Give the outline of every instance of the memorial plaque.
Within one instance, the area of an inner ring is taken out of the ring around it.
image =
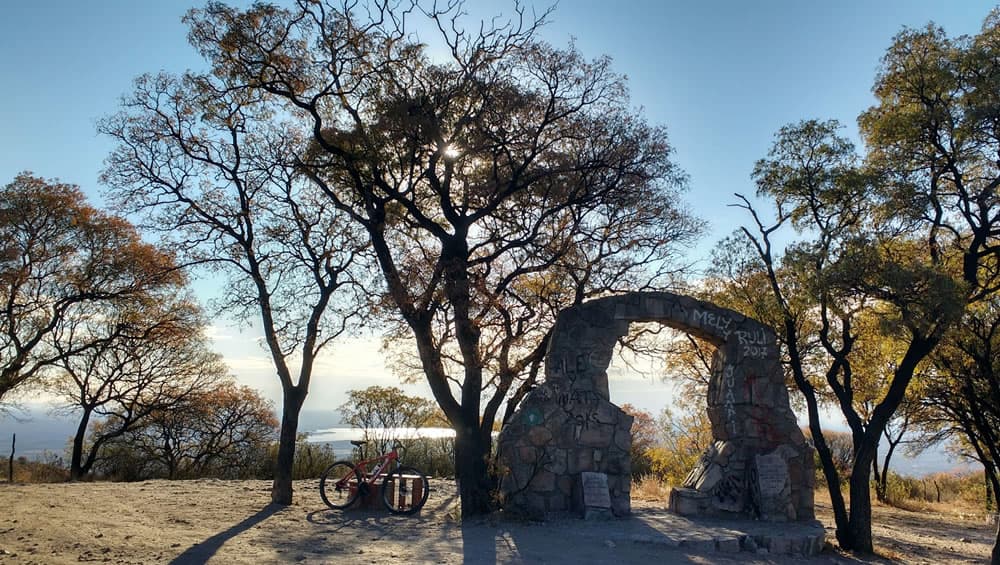
[[[603,508],[611,508],[611,503],[608,484],[608,478],[605,473],[589,472],[582,472],[581,476],[583,499],[584,507]]]
[[[768,455],[756,455],[755,460],[757,471],[758,488],[762,498],[776,496],[782,493],[785,489],[789,478],[787,465],[783,458],[777,454],[770,454]]]

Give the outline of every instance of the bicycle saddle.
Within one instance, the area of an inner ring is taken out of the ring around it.
[[[361,447],[368,443],[367,441],[361,440],[350,440],[351,444],[357,447]]]

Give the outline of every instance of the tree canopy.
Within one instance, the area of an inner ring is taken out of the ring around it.
[[[718,270],[733,272],[741,290],[748,284],[768,291],[769,299],[753,308],[782,331],[790,375],[801,392],[809,412],[811,433],[826,471],[841,547],[871,551],[870,476],[880,438],[904,401],[915,376],[928,365],[929,356],[970,309],[997,291],[997,260],[1000,255],[1000,205],[996,190],[1000,183],[997,93],[1000,20],[994,11],[976,37],[948,38],[940,28],[906,29],[894,38],[874,82],[876,104],[858,117],[865,150],[859,153],[839,132],[837,123],[809,120],[781,128],[769,153],[753,170],[758,194],[772,201],[775,219],[771,223],[742,195],[738,204],[747,210],[753,223],[725,244]],[[827,397],[839,407],[852,432],[854,456],[850,477],[850,510],[846,508],[831,454],[822,437],[817,404]],[[788,224],[802,237],[781,251],[775,244],[775,233]]]
[[[127,220],[98,210],[88,204],[79,187],[22,173],[0,190],[0,377],[0,402],[13,390],[30,382],[60,361],[99,344],[95,341],[79,342],[71,347],[57,347],[56,333],[98,308],[117,307],[163,288],[174,288],[184,280],[170,253],[142,241],[136,229]],[[126,322],[109,328],[104,339],[130,334],[131,328]]]
[[[625,80],[613,72],[607,58],[589,61],[573,48],[559,49],[540,41],[535,33],[546,17],[528,18],[519,5],[512,20],[466,28],[460,18],[462,6],[380,2],[370,4],[302,2],[287,8],[260,4],[244,10],[212,3],[188,16],[192,42],[210,62],[220,90],[267,101],[273,115],[287,118],[309,136],[309,151],[297,153],[296,170],[313,181],[328,201],[366,232],[386,285],[385,311],[400,319],[414,339],[422,370],[438,403],[457,432],[456,455],[465,514],[484,512],[490,503],[487,461],[494,418],[516,379],[536,366],[544,345],[545,321],[556,305],[568,305],[598,288],[608,291],[630,285],[638,270],[645,285],[666,285],[664,262],[696,233],[699,225],[679,206],[676,194],[682,180],[663,129],[649,124],[629,106]],[[436,58],[406,22],[423,16],[445,55]]]

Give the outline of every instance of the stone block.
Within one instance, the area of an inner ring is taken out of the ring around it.
[[[548,499],[548,507],[550,511],[557,512],[561,512],[569,510],[568,503],[568,498],[565,496],[558,495],[560,496],[550,496]]]
[[[549,463],[545,466],[548,470],[558,475],[566,473],[567,469],[567,450],[559,448],[552,448],[548,450],[549,458]]]
[[[629,475],[631,462],[628,456],[623,456],[619,453],[610,453],[604,462],[603,467],[608,473],[622,475]]]
[[[629,515],[631,511],[630,497],[627,495],[621,495],[613,496],[611,501],[612,505],[611,509],[613,514],[618,517],[623,517]]]
[[[680,548],[696,552],[710,552],[716,550],[716,542],[714,538],[698,536],[689,536],[681,539],[679,543]]]
[[[740,539],[736,537],[729,538],[718,538],[716,541],[716,549],[721,552],[728,553],[737,553],[741,551]]]
[[[687,488],[675,488],[670,491],[668,506],[669,510],[681,516],[688,516],[703,515],[707,513],[710,497],[708,494],[703,493]]]
[[[614,516],[610,508],[605,508],[585,507],[584,512],[584,520],[589,521],[602,521],[609,520]]]
[[[580,446],[597,447],[606,447],[612,444],[614,429],[612,426],[602,425],[597,425],[581,431],[578,442]]]
[[[770,538],[768,546],[768,549],[771,554],[786,555],[794,553],[792,539],[785,536],[775,536]]]
[[[532,478],[530,485],[531,490],[538,492],[548,492],[554,490],[556,487],[556,477],[554,473],[545,470],[541,470]]]
[[[538,451],[535,447],[527,446],[522,446],[518,448],[518,459],[517,463],[526,464],[532,464],[536,462],[538,458]]]
[[[593,464],[592,449],[582,448],[568,452],[568,470],[570,474],[576,474],[585,471],[593,470]]]
[[[616,425],[622,412],[617,406],[609,402],[600,402],[595,408],[595,417],[598,422],[603,425]],[[629,428],[631,427],[631,423],[629,423]]]
[[[622,451],[629,452],[632,438],[630,430],[623,430],[619,428],[615,430],[614,437],[614,446]]]
[[[542,447],[549,443],[553,435],[551,431],[546,427],[542,425],[538,425],[531,428],[527,433],[527,438],[531,445],[538,447]]]
[[[723,477],[723,473],[722,468],[713,462],[700,477],[693,487],[700,492],[711,492]]]

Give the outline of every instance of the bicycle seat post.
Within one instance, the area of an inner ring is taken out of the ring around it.
[[[355,446],[356,452],[356,460],[360,461],[365,458],[364,447],[368,442],[364,440],[350,440],[350,443]]]

